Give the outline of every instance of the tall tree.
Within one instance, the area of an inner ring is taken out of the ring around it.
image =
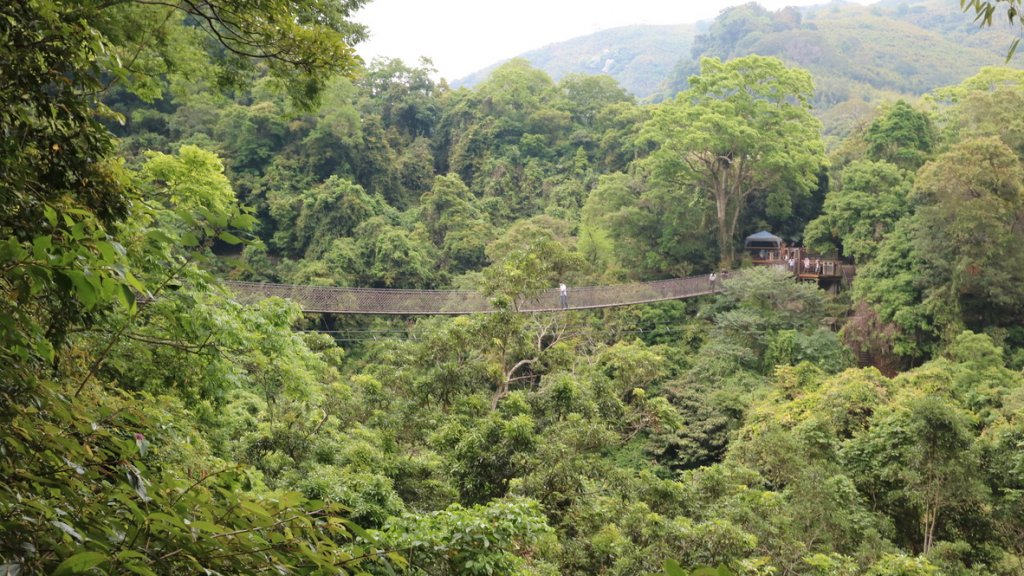
[[[732,265],[738,224],[745,207],[756,196],[764,195],[771,216],[784,216],[790,213],[794,197],[808,194],[817,184],[817,174],[825,163],[820,122],[811,115],[807,102],[813,91],[811,77],[806,71],[787,67],[778,59],[752,55],[724,63],[717,59],[707,58],[701,60],[701,75],[690,78],[690,88],[659,109],[645,127],[644,134],[660,146],[652,155],[656,174],[682,188],[695,188],[708,196],[714,206],[721,263],[728,268]]]
[[[366,112],[380,116],[386,128],[395,130],[409,141],[419,137],[429,137],[433,134],[441,107],[437,99],[440,89],[431,78],[431,73],[437,73],[428,59],[421,60],[419,67],[410,67],[398,59],[374,60],[358,83],[365,89],[369,97],[361,103]]]
[[[908,198],[913,174],[885,161],[873,162],[859,159],[842,170],[838,188],[829,192],[826,197],[821,216],[809,223],[805,231],[805,244],[822,253],[827,253],[837,245],[841,246],[843,255],[855,258],[859,264],[873,258],[886,235],[893,230],[895,223],[909,212]]]
[[[856,436],[842,448],[841,457],[861,491],[881,509],[892,516],[907,546],[926,553],[957,524],[956,508],[974,509],[983,492],[975,471],[977,467],[968,416],[941,392],[933,390],[930,394],[907,391],[892,404],[881,409],[872,417],[870,429]],[[927,385],[928,376],[925,372],[918,385]]]
[[[572,114],[572,119],[575,123],[589,127],[595,124],[599,112],[607,106],[618,103],[632,103],[635,99],[613,79],[608,76],[593,76],[578,74],[570,74],[560,80],[557,87],[564,99],[561,106]]]
[[[476,199],[462,181],[457,174],[436,177],[432,189],[420,197],[421,220],[431,240],[442,252],[445,261],[441,263],[443,268],[453,268],[456,272],[460,272],[481,267],[486,259],[484,249],[493,234],[492,228],[478,207]]]
[[[659,182],[653,183],[639,175],[616,173],[601,177],[598,184],[589,195],[582,211],[581,249],[593,265],[615,268],[622,267],[623,272],[645,279],[688,275],[711,266],[715,258],[715,247],[704,232],[708,204],[701,195],[691,190],[680,190]]]
[[[1024,90],[1019,86],[999,86],[992,90],[972,91],[965,95],[957,108],[957,119],[961,137],[997,135],[1020,157],[1024,158],[1024,120],[1018,112],[1024,105]]]
[[[898,354],[920,357],[926,355],[937,342],[954,337],[964,327],[979,329],[996,326],[1015,326],[1024,316],[1024,299],[1018,287],[1024,282],[1024,256],[1018,238],[1024,218],[1021,165],[1015,154],[996,137],[967,140],[920,168],[909,203],[917,206],[916,213],[900,220],[877,247],[877,256],[859,271],[853,294],[871,303],[883,321],[897,326],[895,349]]]
[[[901,99],[871,124],[864,137],[868,145],[868,152],[871,159],[887,161],[907,170],[915,170],[921,166],[932,149],[935,138],[934,130],[930,119],[926,114],[917,111]]]
[[[1015,154],[997,137],[967,140],[922,169],[915,187],[915,200],[919,205],[915,217],[919,222],[915,244],[921,259],[921,273],[926,287],[925,302],[940,317],[948,313],[954,314],[948,321],[965,323],[969,328],[978,329],[993,325],[1012,325],[1024,317],[1024,298],[1019,287],[1024,281],[1024,254],[1019,239],[1024,220],[1024,173]]]

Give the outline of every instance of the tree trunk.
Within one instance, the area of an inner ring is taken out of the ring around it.
[[[511,383],[515,380],[514,375],[516,371],[525,366],[531,366],[538,358],[522,359],[505,372],[505,380],[497,388],[492,398],[491,405],[491,409],[495,410],[500,400],[504,397],[508,395]]]
[[[934,535],[937,524],[938,514],[939,511],[938,506],[926,505],[922,520],[923,526],[923,540],[922,553],[927,555],[934,543]]]
[[[721,181],[717,181],[713,192],[716,205],[717,239],[719,247],[720,259],[720,265],[722,269],[727,270],[732,268],[733,261],[732,238],[732,231],[729,226],[728,209],[728,195],[725,183]]]

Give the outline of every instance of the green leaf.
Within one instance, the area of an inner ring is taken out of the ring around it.
[[[227,528],[220,526],[208,521],[198,520],[191,522],[190,526],[196,529],[212,533],[217,533],[228,532]]]
[[[257,219],[251,215],[247,214],[239,214],[232,217],[229,222],[232,227],[243,230],[249,230],[257,223]]]
[[[373,536],[368,533],[367,531],[357,524],[349,520],[345,520],[344,523],[351,531],[359,537],[364,539],[368,541],[373,541]]]
[[[55,570],[51,576],[59,576],[83,573],[105,561],[108,558],[103,554],[97,552],[85,551],[74,555],[64,560]]]
[[[159,512],[155,512],[150,514],[147,518],[148,521],[160,521],[182,529],[188,529],[181,519],[165,513]]]
[[[33,347],[37,355],[49,362],[53,361],[55,355],[55,351],[52,345],[48,340],[41,339],[33,342]]]
[[[95,244],[96,249],[99,251],[102,257],[102,262],[108,264],[114,262],[116,258],[116,251],[114,247],[110,242],[100,241]]]
[[[0,242],[0,260],[8,260],[13,261],[20,260],[24,255],[24,250],[16,238],[12,236],[7,238],[6,242]]]
[[[135,293],[127,285],[121,284],[119,290],[115,292],[119,300],[129,311],[133,311],[135,309],[136,299]]]
[[[120,561],[136,560],[145,560],[146,556],[138,551],[132,550],[124,550],[116,554],[115,558]]]
[[[302,494],[298,492],[287,492],[282,494],[278,498],[278,502],[282,508],[289,508],[304,503],[304,498]]]
[[[47,221],[51,227],[55,227],[57,223],[57,215],[55,210],[51,206],[47,205],[44,208],[44,216]]]
[[[110,277],[104,277],[100,279],[100,292],[104,300],[108,300],[115,296],[119,298],[118,294],[122,285],[118,280]]]
[[[145,235],[147,240],[160,244],[171,244],[176,243],[174,239],[164,231],[159,229],[154,229],[147,231]]]
[[[664,564],[664,571],[667,576],[686,576],[685,572],[679,564],[678,562],[672,559],[667,559]]]
[[[218,234],[218,238],[226,243],[234,245],[242,243],[243,241],[242,239],[226,231],[223,231]]]
[[[404,569],[408,567],[408,560],[403,556],[396,552],[392,551],[386,553],[387,558],[391,560],[394,564]]]
[[[136,574],[139,574],[145,576],[157,576],[157,573],[145,566],[140,564],[126,564],[124,568]]]
[[[125,271],[125,279],[131,287],[138,291],[139,293],[144,295],[148,295],[149,293],[145,286],[129,271]]]
[[[254,502],[246,500],[240,502],[240,507],[259,516],[265,518],[272,516],[269,512],[259,505]]]
[[[36,260],[43,261],[47,261],[49,256],[48,252],[52,247],[52,240],[50,236],[46,235],[47,236],[40,236],[33,239],[33,256]]]
[[[65,276],[70,279],[76,290],[76,298],[88,309],[93,307],[97,301],[97,296],[96,291],[83,272],[76,270],[71,270],[64,272]]]

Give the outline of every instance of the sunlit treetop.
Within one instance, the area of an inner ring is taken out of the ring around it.
[[[300,103],[312,102],[328,78],[337,74],[352,76],[361,63],[352,46],[366,38],[366,28],[349,20],[350,15],[364,5],[366,0],[87,0],[83,1],[33,0],[26,6],[56,32],[65,27],[84,27],[90,40],[82,49],[93,54],[96,65],[90,72],[103,76],[105,85],[118,81],[146,100],[159,96],[162,82],[170,75],[180,75],[189,80],[211,79],[223,86],[244,85],[256,69],[282,79],[293,99]]]

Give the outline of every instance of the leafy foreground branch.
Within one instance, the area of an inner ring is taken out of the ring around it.
[[[154,394],[132,385],[124,367],[156,346],[125,337],[134,334],[159,334],[186,353],[203,341],[187,329],[191,312],[181,297],[172,305],[139,306],[136,297],[206,292],[211,277],[204,270],[214,241],[235,243],[250,230],[255,220],[238,206],[218,158],[195,147],[183,147],[177,155],[151,155],[144,172],[130,170],[114,156],[115,142],[102,121],[120,118],[97,101],[112,79],[145,98],[161,93],[164,74],[215,56],[196,49],[194,29],[183,24],[184,12],[215,14],[207,29],[221,38],[229,27],[236,46],[245,40],[279,73],[309,80],[297,96],[311,96],[327,72],[351,72],[354,61],[344,39],[361,34],[343,21],[354,1],[321,11],[315,2],[261,2],[262,13],[232,2],[166,4],[142,2],[68,2],[42,0],[5,3],[0,12],[0,129],[6,136],[0,150],[0,468],[0,574],[106,574],[287,573],[346,574],[371,560],[389,567],[403,562],[396,554],[389,559],[374,538],[346,518],[337,504],[311,501],[297,492],[267,489],[253,468],[213,455],[180,398],[158,387]],[[217,74],[252,68],[253,62],[217,60]],[[227,15],[244,13],[243,20],[227,22]]]
[[[992,26],[994,14],[1005,4],[1005,16],[1009,24],[1016,27],[1024,27],[1024,22],[1021,11],[1022,7],[1021,0],[960,0],[961,9],[965,12],[974,11],[976,22],[983,26]],[[1019,45],[1021,38],[1014,39],[1008,49],[1006,58],[1007,62],[1012,59]]]
[[[338,505],[311,502],[296,492],[253,493],[251,471],[242,466],[207,461],[226,467],[214,472],[180,467],[196,438],[181,423],[181,407],[172,399],[120,393],[94,387],[70,401],[68,390],[55,382],[39,382],[32,405],[10,405],[10,395],[4,396],[8,434],[0,438],[0,468],[5,479],[0,498],[0,556],[5,573],[75,574],[96,570],[107,574],[264,573],[268,567],[284,573],[322,573],[345,574],[367,560],[382,560],[387,554],[371,536],[344,518]]]
[[[0,354],[0,476],[0,567],[7,573],[258,574],[270,568],[282,573],[347,574],[370,562],[391,568],[405,563],[347,517],[338,503],[312,501],[299,492],[269,489],[258,472],[238,459],[216,456],[184,401],[209,392],[217,374],[240,381],[258,380],[262,374],[253,344],[239,334],[239,308],[219,299],[214,305],[229,308],[215,323],[202,324],[203,310],[197,303],[211,296],[211,276],[199,266],[209,264],[211,244],[247,235],[253,219],[236,205],[219,161],[210,153],[186,146],[175,156],[153,155],[140,173],[124,173],[137,184],[124,188],[130,211],[125,220],[104,222],[70,193],[44,203],[41,223],[15,221],[0,248],[3,257]],[[158,378],[159,355],[176,354],[170,365],[183,382],[147,387],[141,382]],[[282,328],[270,316],[292,317],[271,305],[258,312],[266,339]],[[191,366],[199,369],[198,392],[187,386]],[[160,298],[140,307],[136,295]],[[230,360],[218,350],[230,348],[240,352]],[[304,347],[287,351],[300,355]]]

